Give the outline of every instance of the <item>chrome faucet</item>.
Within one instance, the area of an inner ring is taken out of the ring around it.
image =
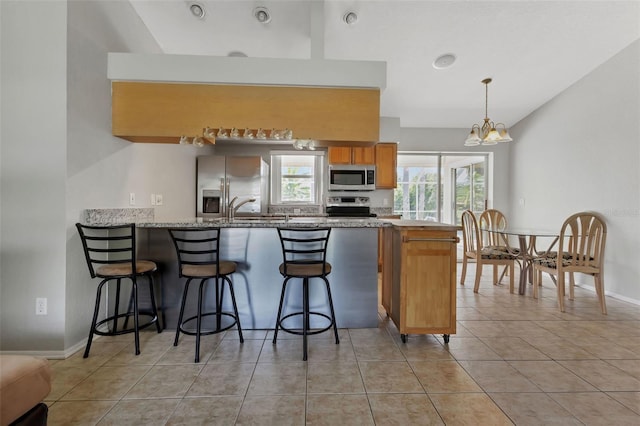
[[[257,198],[249,198],[242,201],[236,205],[234,207],[234,204],[238,198],[236,195],[229,203],[228,205],[227,212],[227,218],[230,219],[234,219],[235,215],[235,214],[240,207],[247,203],[255,202]]]

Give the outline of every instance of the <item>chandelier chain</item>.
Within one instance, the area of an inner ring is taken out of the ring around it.
[[[485,119],[488,119],[488,83],[489,82],[485,83]]]

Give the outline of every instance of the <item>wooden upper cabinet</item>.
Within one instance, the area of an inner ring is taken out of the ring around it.
[[[352,151],[350,147],[328,147],[328,154],[329,164],[352,164]]]
[[[375,164],[375,151],[374,147],[332,147],[334,146],[328,148],[328,152],[329,164],[366,164],[371,165]]]
[[[352,147],[353,159],[353,164],[360,164],[375,165],[375,151],[374,147]]]
[[[397,182],[397,143],[379,143],[374,146],[375,153],[376,175],[376,189],[392,189],[396,188]]]
[[[258,86],[135,82],[113,81],[112,86],[112,134],[134,142],[155,142],[178,143],[182,134],[191,137],[201,135],[205,127],[217,128],[292,129],[294,138],[328,141],[353,141],[354,145],[364,142],[372,144],[379,140],[380,102],[380,91],[375,89],[331,88],[279,86]]]

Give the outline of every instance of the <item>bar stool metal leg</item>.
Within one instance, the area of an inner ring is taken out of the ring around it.
[[[179,341],[180,329],[182,325],[184,312],[186,303],[189,285],[193,278],[189,278],[186,282],[183,292],[180,311],[177,324],[174,342],[173,346],[177,346]]]
[[[204,286],[207,280],[208,279],[202,279],[199,286],[198,301],[196,323],[196,340],[195,359],[196,364],[199,362],[200,342],[202,322],[202,308],[203,298]]]
[[[87,343],[84,354],[83,353],[83,358],[87,358],[89,354],[96,325],[99,312],[101,298],[101,294],[103,286],[109,279],[105,279],[100,282],[97,288],[97,293],[95,305],[94,312]]]
[[[134,292],[134,325],[135,347],[135,354],[138,355],[140,354],[139,327],[139,320],[138,316],[139,312],[138,297],[137,281],[134,275],[132,279]]]
[[[159,321],[159,317],[154,293],[154,285],[153,276],[150,274],[148,274],[147,277],[149,281],[150,300],[152,305],[152,312],[154,315],[156,319],[156,328],[158,333],[161,333],[164,326],[164,320],[163,322],[163,326],[162,328]]]
[[[310,326],[309,311],[309,279],[304,277],[303,282],[303,344],[303,361],[307,361],[307,357],[308,347],[307,337]]]
[[[237,326],[239,337],[240,344],[244,342],[241,325],[239,320],[239,316],[237,306],[234,289],[231,281],[226,275],[222,278],[227,281],[229,286],[232,302],[232,304],[237,323]]]
[[[335,339],[335,343],[339,345],[339,338],[337,326],[336,322],[334,309],[331,292],[330,288],[330,284],[326,278],[323,278],[324,282],[325,282],[328,298],[331,315],[334,331]]]
[[[287,284],[291,277],[287,277],[284,281],[282,287],[281,295],[280,300],[274,333],[273,344],[276,344],[277,336],[282,316],[283,305],[286,291]]]
[[[116,281],[116,294],[114,306],[113,330],[113,331],[117,331],[117,325],[118,317],[117,315],[119,312],[120,293],[121,287],[121,280],[119,277]],[[128,317],[126,317],[124,325],[126,329]],[[130,310],[129,308],[127,312],[131,311]],[[130,302],[131,304],[131,299]]]

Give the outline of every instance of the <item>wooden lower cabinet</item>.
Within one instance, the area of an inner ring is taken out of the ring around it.
[[[439,226],[395,226],[384,230],[383,238],[391,252],[391,256],[385,255],[382,271],[382,304],[400,331],[402,340],[405,343],[408,334],[443,334],[445,342],[449,342],[449,336],[456,333],[456,259],[457,227],[445,225]]]

